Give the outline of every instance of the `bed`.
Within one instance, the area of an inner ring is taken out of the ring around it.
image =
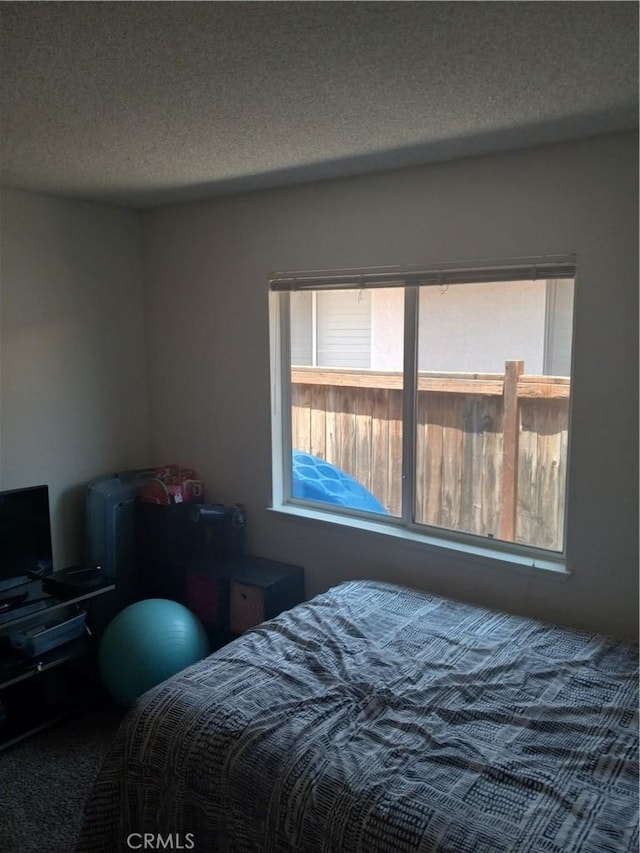
[[[638,647],[606,637],[503,614],[395,585],[364,581],[344,583],[256,628],[144,695],[128,712],[88,800],[77,853],[128,851],[149,832],[156,843],[210,853],[285,853],[405,851],[467,853],[638,853]]]

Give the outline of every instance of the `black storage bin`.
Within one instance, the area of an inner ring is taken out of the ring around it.
[[[187,596],[187,574],[190,569],[204,569],[213,572],[224,559],[243,556],[246,520],[243,508],[239,506],[207,505],[191,503],[168,505],[157,505],[138,500],[135,507],[135,544],[138,569],[138,598],[162,597],[184,602]]]

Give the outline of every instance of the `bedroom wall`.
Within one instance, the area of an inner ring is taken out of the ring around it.
[[[139,213],[118,208],[3,189],[1,199],[0,370],[0,489],[7,489],[45,483],[50,487],[54,560],[58,568],[82,560],[84,528],[83,520],[85,484],[104,473],[148,464],[148,424]]]
[[[143,214],[143,253],[149,304],[150,406],[153,459],[193,466],[207,479],[210,500],[244,502],[248,507],[250,551],[304,565],[309,596],[347,578],[371,577],[397,581],[470,600],[565,623],[633,636],[638,625],[638,403],[637,134],[630,133],[401,171],[167,207]],[[526,574],[470,559],[465,561],[374,534],[284,518],[268,510],[271,498],[270,393],[267,274],[277,270],[407,264],[537,255],[577,252],[573,394],[573,423],[567,541],[572,575],[564,580],[547,573]]]

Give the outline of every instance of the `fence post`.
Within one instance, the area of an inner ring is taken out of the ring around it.
[[[503,444],[502,467],[502,494],[500,539],[508,541],[513,541],[515,537],[516,527],[519,423],[519,412],[517,387],[519,378],[524,372],[524,361],[505,361],[505,370],[503,394]]]

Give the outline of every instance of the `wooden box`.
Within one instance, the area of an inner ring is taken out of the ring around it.
[[[232,635],[241,634],[249,628],[275,616],[301,602],[304,598],[304,571],[302,567],[258,557],[245,556],[237,560],[228,561],[224,564],[223,571],[229,582],[229,630]]]

